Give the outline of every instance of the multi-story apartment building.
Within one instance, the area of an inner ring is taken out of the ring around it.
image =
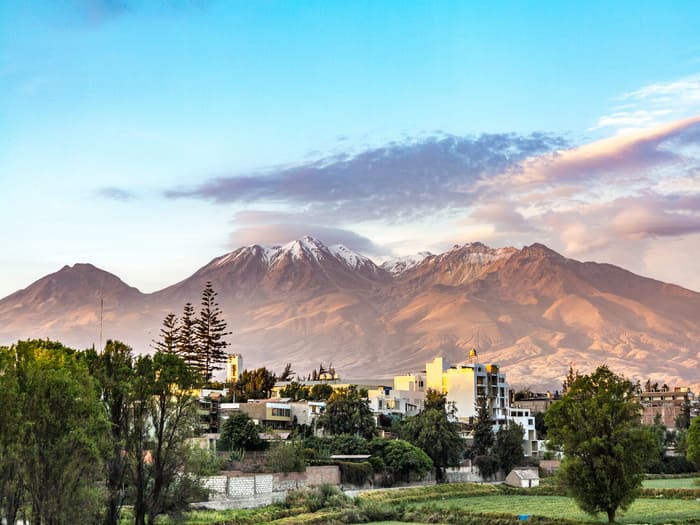
[[[661,417],[662,424],[669,428],[674,428],[676,420],[684,410],[688,411],[691,417],[696,415],[697,409],[697,401],[695,395],[689,387],[676,387],[672,390],[666,388],[656,391],[643,391],[636,397],[643,407],[642,418],[642,423],[646,425],[650,425],[654,423],[657,415]]]
[[[437,357],[431,362],[426,364],[426,387],[445,393],[448,402],[455,402],[456,416],[462,422],[471,423],[477,415],[479,399],[484,399],[490,411],[495,424],[500,425],[505,424],[508,418],[509,396],[509,387],[507,383],[505,374],[501,372],[498,364],[485,364],[477,363],[477,350],[471,349],[469,357],[469,361],[455,365],[450,365],[446,363],[443,357]]]

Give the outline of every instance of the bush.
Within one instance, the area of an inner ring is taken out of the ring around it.
[[[684,474],[696,472],[695,465],[688,461],[686,457],[680,456],[665,456],[658,460],[654,460],[647,465],[646,471],[650,474]]]
[[[316,512],[321,509],[328,508],[343,508],[351,505],[352,501],[340,491],[337,487],[330,485],[323,485],[317,488],[296,490],[288,492],[284,505],[289,508],[302,509],[306,512]]]
[[[483,478],[487,479],[491,478],[497,474],[499,469],[499,462],[497,458],[493,456],[482,455],[475,458],[474,462]]]
[[[342,483],[357,486],[362,486],[369,482],[373,473],[372,465],[368,462],[355,463],[349,462],[339,462]]]
[[[341,435],[334,436],[331,441],[332,453],[337,454],[353,455],[360,454],[368,454],[369,452],[368,444],[367,440],[359,436],[351,434],[339,434]]]
[[[267,466],[275,472],[287,473],[292,472],[302,472],[305,470],[304,451],[299,447],[295,445],[278,444],[267,453],[266,462]]]

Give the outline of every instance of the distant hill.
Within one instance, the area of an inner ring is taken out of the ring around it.
[[[51,337],[80,348],[98,343],[100,306],[102,300],[104,337],[125,340],[138,351],[147,350],[167,312],[180,313],[186,300],[198,307],[201,290],[208,279],[214,284],[224,316],[233,332],[231,351],[243,353],[246,366],[267,365],[279,370],[290,360],[296,372],[305,372],[322,362],[331,363],[344,377],[379,377],[423,369],[424,363],[440,353],[453,362],[464,360],[469,349],[476,346],[482,360],[502,364],[511,382],[522,386],[557,388],[570,362],[585,370],[604,362],[614,370],[642,380],[698,385],[700,373],[700,294],[683,288],[642,277],[615,266],[568,259],[538,243],[524,248],[492,248],[473,242],[441,254],[423,253],[378,264],[342,246],[328,246],[308,236],[284,246],[266,247],[258,245],[243,247],[215,259],[183,281],[151,294],[143,294],[114,276],[85,263],[67,266],[0,301],[0,343],[8,344],[21,337]]]

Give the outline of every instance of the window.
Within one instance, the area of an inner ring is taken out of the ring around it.
[[[275,417],[290,417],[291,415],[291,409],[287,408],[277,408],[273,407],[272,410],[272,416]]]

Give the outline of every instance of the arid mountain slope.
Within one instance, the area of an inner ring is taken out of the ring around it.
[[[493,249],[479,243],[468,244],[437,255],[427,253],[384,263],[381,267],[342,246],[327,247],[317,240],[307,237],[278,247],[249,246],[213,260],[190,277],[163,290],[146,295],[88,264],[65,268],[0,301],[0,344],[22,337],[54,337],[81,348],[98,341],[100,296],[104,299],[104,336],[126,340],[138,350],[146,350],[168,312],[180,313],[186,300],[197,306],[205,281],[212,280],[231,330],[232,351],[242,352],[247,366],[267,365],[277,369],[290,360],[300,373],[329,360],[345,377],[378,377],[420,369],[438,353],[455,362],[463,359],[470,347],[477,347],[483,360],[501,363],[513,384],[557,388],[570,362],[585,370],[606,362],[614,369],[640,379],[650,378],[672,384],[700,383],[700,293],[639,276],[612,265],[575,261],[537,244],[519,250],[512,248]]]

